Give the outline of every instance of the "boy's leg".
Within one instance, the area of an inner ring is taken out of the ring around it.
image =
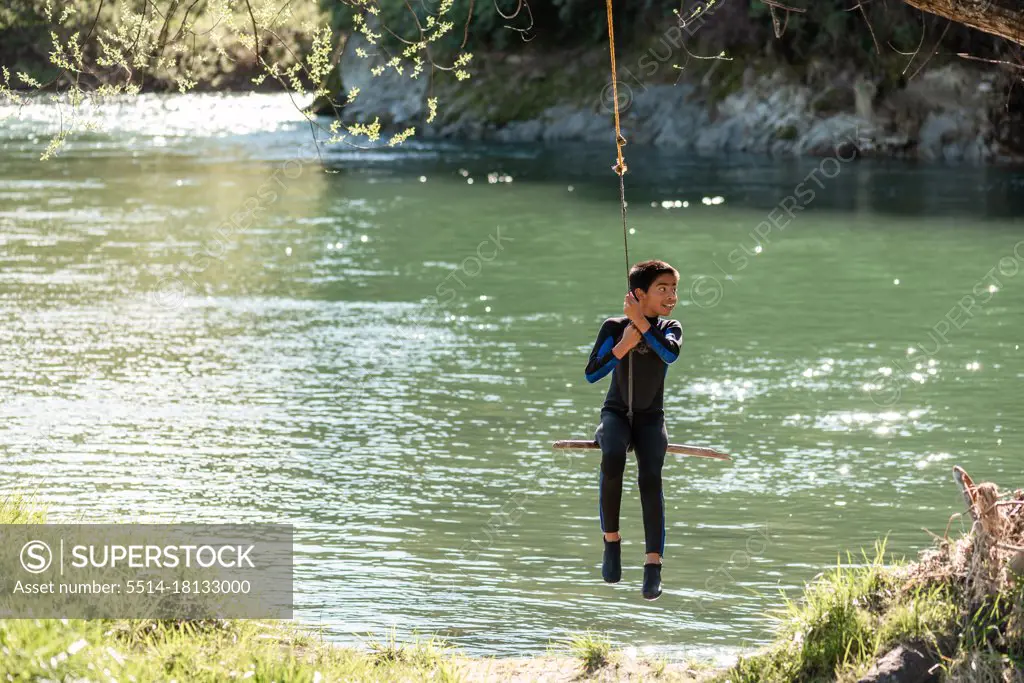
[[[662,479],[662,473],[668,441],[664,418],[642,424],[634,422],[635,450],[638,466],[638,484],[641,500],[645,533],[646,554],[656,553],[660,556],[664,554],[666,531],[665,510]]]
[[[630,440],[630,427],[627,419],[611,411],[601,411],[601,423],[596,430],[595,438],[602,450],[602,458],[599,476],[599,513],[602,532],[618,532],[622,491],[622,482],[626,459],[626,450]]]

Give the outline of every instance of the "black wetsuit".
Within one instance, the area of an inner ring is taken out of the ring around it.
[[[601,422],[594,436],[603,451],[599,480],[599,512],[602,532],[615,532],[619,530],[619,515],[627,448],[632,443],[638,463],[638,480],[644,523],[646,552],[664,554],[665,528],[664,500],[661,474],[668,442],[663,409],[664,380],[669,366],[678,357],[682,341],[682,327],[678,321],[647,316],[651,326],[631,352],[634,376],[632,406],[633,412],[632,429],[627,418],[629,375],[629,355],[618,360],[612,352],[630,321],[624,316],[607,319],[603,324],[589,358],[585,373],[587,381],[593,383],[612,372],[612,380],[601,411]]]

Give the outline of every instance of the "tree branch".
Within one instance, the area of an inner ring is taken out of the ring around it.
[[[245,0],[246,7],[252,23],[254,42],[255,40],[255,51],[257,63],[261,61],[261,57],[259,39],[259,35],[257,27],[257,23],[252,10],[249,0]]]
[[[1017,69],[1024,69],[1024,64],[1020,64],[1004,60],[997,60],[980,58],[966,53],[957,53],[957,56],[965,59],[979,61],[992,64],[996,64],[1006,66]],[[1005,503],[1000,503],[1001,505],[1020,504],[1024,501],[1009,501]]]
[[[908,4],[916,8],[1012,41],[1024,46],[1024,9],[1018,0],[903,0]]]

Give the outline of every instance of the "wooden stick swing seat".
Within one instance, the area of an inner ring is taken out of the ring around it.
[[[727,454],[723,453],[712,448],[683,444],[669,444],[666,450],[669,453],[699,457],[710,458],[718,460],[730,461],[731,457]],[[600,449],[600,445],[596,441],[590,440],[560,440],[554,442],[553,448],[560,449]]]

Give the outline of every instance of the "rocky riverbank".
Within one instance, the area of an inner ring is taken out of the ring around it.
[[[653,48],[619,60],[619,99],[624,137],[632,144],[650,144],[669,149],[706,154],[742,152],[787,156],[833,154],[838,140],[855,148],[857,155],[968,163],[1018,163],[1024,161],[1024,111],[1015,111],[1008,97],[1010,76],[996,68],[960,60],[927,66],[906,83],[898,73],[887,83],[836,64],[814,63],[799,71],[767,59],[702,60],[695,66],[678,69],[671,51],[664,58]],[[346,91],[358,86],[360,95],[341,114],[346,123],[381,117],[381,122],[399,128],[414,126],[428,137],[531,143],[565,141],[612,142],[612,95],[606,51],[595,50],[539,55],[476,55],[474,75],[471,80],[437,85],[438,115],[433,124],[426,124],[428,89],[426,80],[412,81],[388,70],[375,78],[370,71],[379,64],[356,56],[356,48],[365,47],[357,35],[347,44],[339,64]]]

